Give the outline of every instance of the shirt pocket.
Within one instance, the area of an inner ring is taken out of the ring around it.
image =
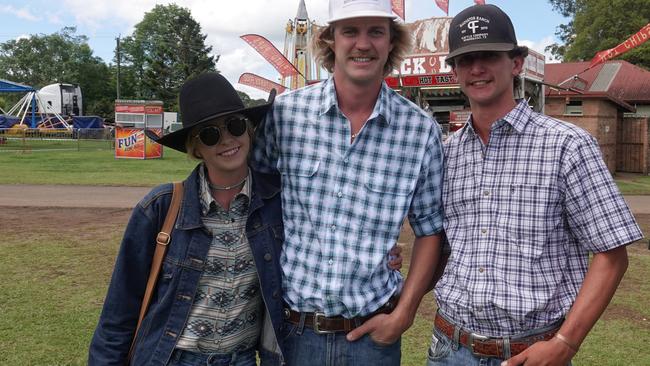
[[[538,258],[542,253],[550,235],[557,228],[559,216],[557,214],[557,208],[559,204],[559,193],[554,185],[512,184],[501,190],[504,195],[501,200],[502,204],[498,207],[497,222],[498,239],[505,243],[509,243],[516,247],[524,258],[532,260]]]
[[[391,239],[396,234],[398,229],[406,215],[410,205],[411,189],[399,176],[389,175],[375,175],[369,177],[363,184],[362,196],[359,199],[363,212],[364,231],[379,233],[386,239]]]

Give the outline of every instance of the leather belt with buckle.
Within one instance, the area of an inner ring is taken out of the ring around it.
[[[385,304],[374,312],[366,316],[362,316],[351,318],[345,318],[341,316],[327,317],[322,313],[318,312],[309,312],[303,313],[292,310],[285,304],[284,312],[285,320],[292,324],[296,325],[300,324],[301,316],[305,315],[304,325],[312,329],[319,334],[325,334],[342,332],[346,333],[358,327],[372,317],[378,314],[388,314],[393,311],[397,304],[398,299],[395,295]]]
[[[551,339],[559,329],[559,326],[546,332],[522,338],[507,338],[489,337],[470,332],[468,332],[448,321],[437,313],[434,322],[436,329],[453,341],[455,332],[458,332],[458,343],[467,348],[476,356],[481,357],[492,357],[502,359],[508,358],[516,355],[522,352],[535,343],[541,341],[547,341]]]

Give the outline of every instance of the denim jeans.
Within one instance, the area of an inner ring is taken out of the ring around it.
[[[256,366],[256,353],[254,349],[241,352],[236,352],[228,354],[205,354],[186,351],[175,349],[168,366]]]
[[[434,328],[431,345],[428,351],[426,366],[456,366],[460,365],[467,366],[499,366],[505,360],[501,359],[475,356],[466,346],[458,345],[458,350],[454,350],[452,346],[452,340],[439,332]],[[571,366],[570,362],[567,366]]]
[[[401,357],[400,347],[401,339],[390,345],[381,345],[374,342],[368,334],[354,342],[347,341],[345,333],[319,334],[310,328],[285,322],[284,338],[285,352],[285,360],[288,366],[361,366],[365,365],[380,366],[399,366]]]

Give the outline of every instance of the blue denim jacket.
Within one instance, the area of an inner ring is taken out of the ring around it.
[[[182,332],[191,307],[212,238],[202,224],[199,194],[198,169],[194,169],[184,183],[184,197],[156,287],[147,313],[139,330],[131,365],[166,365]],[[134,209],[123,238],[102,312],[89,349],[89,365],[124,365],[135,329],[155,247],[155,238],[163,223],[171,200],[172,184],[165,184],[155,188],[141,200]],[[253,177],[252,195],[246,230],[259,276],[264,301],[274,332],[262,332],[276,336],[272,343],[276,349],[270,351],[279,356],[280,329],[283,323],[282,309],[281,276],[279,258],[284,236],[282,222],[279,176],[259,173],[251,170]],[[268,340],[261,343],[269,344]]]

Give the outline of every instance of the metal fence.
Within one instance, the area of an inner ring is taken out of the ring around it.
[[[69,130],[65,129],[22,129],[12,128],[10,129],[0,129],[0,152],[50,151],[59,150],[79,151],[84,150],[107,150],[114,149],[114,134],[113,129],[109,128],[95,129],[73,129]]]

